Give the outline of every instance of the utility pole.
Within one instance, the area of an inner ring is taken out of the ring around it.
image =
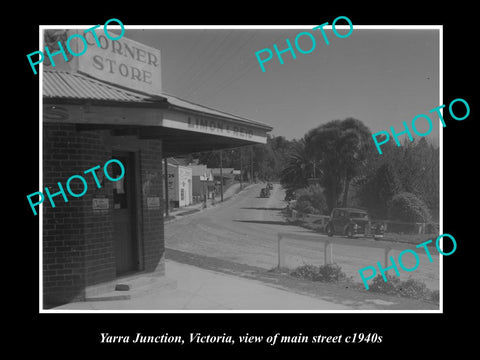
[[[222,154],[222,150],[220,150],[220,188],[221,198],[221,202],[223,202],[223,169]]]
[[[166,156],[164,159],[164,164],[165,172],[164,170],[165,176],[164,174],[165,190],[165,212],[167,218],[169,214],[169,205],[168,186],[168,160]]]
[[[253,146],[250,147],[251,159],[251,178],[252,184],[254,180],[254,176],[253,159]]]
[[[242,148],[239,149],[240,153],[240,189],[242,189],[242,175],[243,177],[242,170]]]
[[[206,174],[204,177],[205,178],[202,182],[203,184],[203,198],[204,206],[206,209],[207,205],[207,195],[205,187],[206,181],[205,179],[206,179]]]

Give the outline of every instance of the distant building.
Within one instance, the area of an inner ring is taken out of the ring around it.
[[[180,165],[183,162],[173,158],[168,158],[168,195],[169,203],[173,205],[173,207],[181,207],[190,205],[193,203],[192,184],[192,167]]]
[[[189,165],[192,170],[192,190],[193,198],[194,202],[198,202],[203,201],[207,198],[212,198],[214,191],[214,178],[211,169],[208,169],[206,165]]]
[[[223,184],[223,191],[224,191],[231,185],[232,185],[236,177],[239,173],[239,171],[235,170],[233,169],[235,168],[222,168],[222,175],[220,175],[220,168],[212,168],[211,170],[214,178],[215,184],[217,188],[217,192],[220,192],[220,183],[222,180]]]

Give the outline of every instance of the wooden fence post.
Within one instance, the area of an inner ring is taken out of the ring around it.
[[[325,265],[334,263],[333,262],[332,248],[332,244],[327,239],[324,244],[324,263]]]
[[[385,247],[385,252],[384,263],[384,267],[387,268],[388,266],[389,255],[391,250],[393,250],[389,247]]]
[[[285,265],[285,254],[282,250],[282,246],[281,245],[283,238],[284,237],[280,234],[278,234],[278,269],[279,269]]]

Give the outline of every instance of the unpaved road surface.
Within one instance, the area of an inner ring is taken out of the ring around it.
[[[389,253],[396,261],[401,250],[415,247],[399,243],[390,243],[368,239],[347,239],[340,237],[329,238],[325,235],[316,233],[304,228],[287,223],[281,211],[287,205],[284,201],[284,192],[279,185],[275,184],[270,198],[260,198],[259,193],[264,184],[251,185],[225,202],[172,222],[165,224],[166,248],[206,256],[267,269],[275,268],[278,263],[278,233],[283,232],[303,234],[315,234],[320,241],[307,241],[287,240],[285,246],[287,267],[292,268],[305,264],[323,265],[323,240],[330,240],[333,244],[333,261],[342,267],[347,276],[352,276],[354,281],[361,282],[358,269],[384,262],[384,250],[370,246],[386,245],[394,249]],[[440,257],[434,247],[429,247],[434,263],[430,263],[424,249],[415,249],[420,259],[418,268],[408,273],[399,267],[400,278],[405,280],[410,277],[424,281],[431,290],[439,289],[439,267]],[[414,256],[408,253],[401,259],[406,268],[413,268],[415,264]]]

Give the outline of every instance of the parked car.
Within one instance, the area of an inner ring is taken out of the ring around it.
[[[265,198],[266,196],[266,198],[270,197],[270,190],[267,185],[267,187],[261,189],[260,193],[260,197]]]
[[[289,201],[290,202],[295,200],[294,191],[290,190],[286,190],[285,195],[284,201],[285,199],[285,201]]]
[[[326,226],[326,231],[328,236],[339,235],[343,235],[350,238],[357,237],[368,237],[379,238],[384,236],[384,225],[380,222],[372,222],[366,210],[351,208],[333,208],[330,218]]]

